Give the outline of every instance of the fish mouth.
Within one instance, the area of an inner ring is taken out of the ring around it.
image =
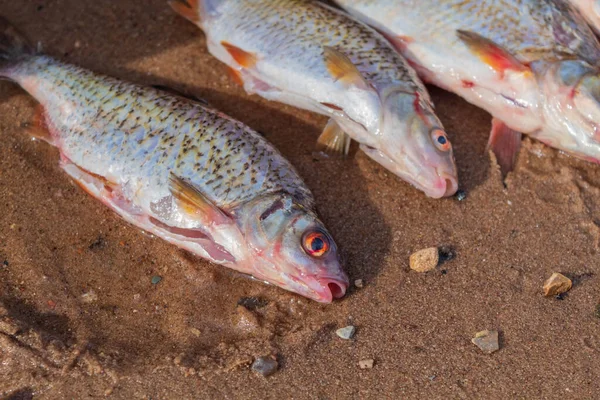
[[[426,194],[427,196],[435,199],[452,196],[458,189],[458,181],[455,175],[432,168],[421,168],[417,174],[412,174],[404,170],[388,156],[380,150],[367,146],[361,145],[361,149],[371,158],[401,178]]]
[[[343,298],[344,297],[349,286],[349,282],[348,278],[344,276],[341,280],[340,278],[320,277],[311,279],[305,287],[306,291],[301,294],[318,302],[325,303],[330,303],[334,300]]]
[[[349,285],[349,281],[341,281],[338,279],[334,279],[328,278],[326,279],[318,279],[318,282],[322,288],[319,292],[323,295],[323,299],[328,303],[335,299],[339,299],[345,296],[345,294]]]
[[[432,187],[421,189],[430,197],[435,198],[439,198],[448,197],[454,195],[458,189],[458,183],[456,178],[448,174],[440,173],[438,171],[438,178],[434,183]]]
[[[422,178],[420,176],[414,179],[409,177],[404,177],[405,180],[410,183],[418,189],[424,192],[428,197],[436,199],[452,196],[458,189],[458,183],[456,178],[446,174],[438,174],[433,183],[424,183]],[[426,180],[430,182],[430,178]]]

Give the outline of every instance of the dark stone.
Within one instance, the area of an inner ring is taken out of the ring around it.
[[[268,301],[267,300],[255,297],[243,297],[238,300],[237,304],[243,306],[247,309],[251,311],[253,311],[259,308],[266,307],[264,306],[268,305]]]
[[[278,369],[278,362],[270,357],[258,357],[253,363],[251,367],[252,370],[260,374],[265,377],[267,377],[275,373]]]
[[[98,238],[93,242],[89,245],[89,249],[92,250],[99,250],[103,249],[106,245],[106,241],[103,236],[98,236]]]

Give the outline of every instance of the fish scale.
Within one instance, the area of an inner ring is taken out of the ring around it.
[[[396,19],[408,21],[424,20],[428,23],[418,25],[418,29],[411,29],[412,24],[404,24],[406,36],[429,37],[440,43],[445,43],[449,46],[455,46],[460,41],[452,32],[456,29],[467,29],[476,32],[500,45],[525,63],[541,59],[552,60],[568,55],[583,57],[589,61],[597,61],[600,57],[596,37],[587,29],[579,24],[573,22],[573,12],[563,1],[545,0],[449,0],[441,2],[436,0],[420,0],[417,6],[412,0],[398,0],[385,4],[376,0],[339,0],[338,3],[345,7],[353,8],[367,16],[385,13],[388,21]],[[557,36],[556,27],[562,27],[564,36]]]
[[[317,1],[303,0],[171,0],[170,4],[176,11],[196,24],[205,32],[209,52],[228,65],[248,93],[308,110],[330,117],[317,142],[317,150],[347,157],[352,139],[358,142],[362,151],[388,169],[432,197],[438,198],[451,195],[456,191],[458,183],[451,145],[441,123],[435,114],[429,95],[413,69],[383,36],[371,28],[342,12]]]
[[[520,143],[521,132],[527,134],[549,145],[586,160],[600,163],[600,136],[598,132],[600,121],[600,42],[578,12],[565,0],[396,0],[335,0],[339,5],[357,17],[384,32],[396,46],[411,62],[422,77],[432,83],[458,94],[470,102],[487,110],[494,118],[488,147],[493,150],[504,174],[512,169]]]
[[[172,172],[183,178],[192,179],[205,188],[206,194],[220,206],[231,207],[249,200],[259,194],[281,191],[289,193],[306,205],[312,205],[312,196],[304,186],[298,186],[298,177],[291,167],[257,135],[244,128],[240,123],[224,118],[221,114],[181,98],[95,74],[74,66],[66,65],[43,55],[15,71],[12,78],[34,91],[44,107],[46,120],[63,142],[62,151],[66,157],[89,172],[102,176],[107,169],[124,183],[145,178],[164,184],[170,171],[164,166],[173,166]],[[27,83],[30,76],[36,76],[36,83]],[[144,158],[139,169],[130,166],[140,164],[139,156]],[[64,103],[70,105],[65,111]],[[278,161],[268,161],[276,157]]]
[[[87,192],[108,206],[128,222],[196,255],[325,304],[344,296],[350,281],[342,269],[336,244],[315,212],[313,196],[289,162],[257,132],[215,110],[178,95],[117,80],[36,53],[21,34],[0,16],[0,77],[16,82],[39,102],[29,133],[50,143],[60,150],[62,169]]]
[[[372,31],[360,23],[348,24],[347,19],[338,12],[325,7],[312,7],[307,1],[269,0],[269,6],[265,8],[262,2],[228,2],[222,13],[227,16],[228,24],[220,29],[228,29],[230,23],[235,29],[230,30],[230,35],[237,38],[250,51],[255,50],[266,57],[273,57],[273,62],[284,57],[286,61],[293,64],[300,70],[316,71],[320,79],[331,79],[323,61],[323,46],[333,46],[346,55],[359,70],[367,80],[375,85],[387,85],[391,83],[404,86],[413,90],[425,90],[413,81],[415,76],[410,68],[405,68],[405,62],[384,40],[372,35]],[[284,13],[289,8],[293,8],[295,13]],[[315,43],[315,36],[320,39]]]

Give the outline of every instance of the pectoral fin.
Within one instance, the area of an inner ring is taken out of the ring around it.
[[[348,155],[351,141],[350,136],[344,132],[334,120],[330,119],[318,139],[316,149],[321,152],[328,154],[336,155],[344,157]]]
[[[457,36],[469,49],[485,63],[501,74],[503,75],[506,70],[514,70],[524,72],[531,72],[530,68],[524,65],[506,50],[492,41],[472,31],[457,30]]]
[[[200,191],[198,189],[172,173],[169,178],[169,188],[173,196],[176,200],[178,204],[188,215],[196,217],[203,225],[214,224],[220,225],[223,224],[229,224],[233,222],[231,218]]]
[[[335,80],[341,82],[347,86],[354,86],[364,90],[369,90],[370,86],[357,68],[348,57],[332,47],[324,46],[323,50],[324,54],[325,62],[328,71]]]
[[[500,167],[503,180],[509,172],[513,170],[516,163],[518,154],[521,144],[522,133],[511,129],[498,119],[494,118],[492,120],[492,128],[487,147],[487,151],[492,150]]]

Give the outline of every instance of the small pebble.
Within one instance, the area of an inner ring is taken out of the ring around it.
[[[153,285],[157,285],[162,279],[162,277],[158,276],[154,276],[151,278],[151,282]]]
[[[416,252],[411,255],[409,260],[410,268],[418,272],[425,272],[430,271],[436,268],[439,262],[439,250],[435,247],[424,249]]]
[[[600,303],[598,303],[595,308],[595,317],[600,318]]]
[[[80,48],[81,46],[81,42],[78,40],[76,40],[74,44],[75,49],[76,48]]]
[[[572,286],[572,281],[565,276],[559,273],[553,273],[549,279],[545,281],[543,288],[545,296],[554,296],[559,295],[566,292],[570,290]]]
[[[356,327],[351,325],[336,330],[336,334],[341,338],[347,340],[351,339],[354,335],[356,331]]]
[[[363,280],[361,279],[356,279],[354,283],[355,287],[359,288],[363,288],[364,284]]]
[[[98,300],[98,297],[94,290],[91,289],[85,293],[81,295],[81,301],[84,303],[88,303],[86,304],[92,303]]]
[[[460,201],[462,201],[466,199],[467,198],[467,194],[466,191],[462,190],[458,190],[455,195],[457,200]]]
[[[243,306],[236,306],[236,313],[233,317],[233,323],[236,327],[242,331],[246,332],[250,332],[255,331],[260,328],[260,323],[257,317],[254,313]]]
[[[270,357],[258,357],[252,364],[251,369],[265,377],[267,377],[275,373],[278,369],[278,365],[277,361]]]
[[[190,331],[194,336],[199,337],[201,336],[201,331],[198,329],[193,327],[189,329],[191,330]]]
[[[471,339],[472,343],[479,347],[484,353],[490,354],[498,350],[499,350],[499,336],[497,331],[484,330],[479,332],[478,332],[472,340]]]
[[[363,369],[372,369],[374,365],[374,360],[372,359],[365,359],[358,362],[360,368]]]
[[[47,303],[48,307],[51,309],[55,309],[56,305],[56,302],[52,300],[48,300]]]

